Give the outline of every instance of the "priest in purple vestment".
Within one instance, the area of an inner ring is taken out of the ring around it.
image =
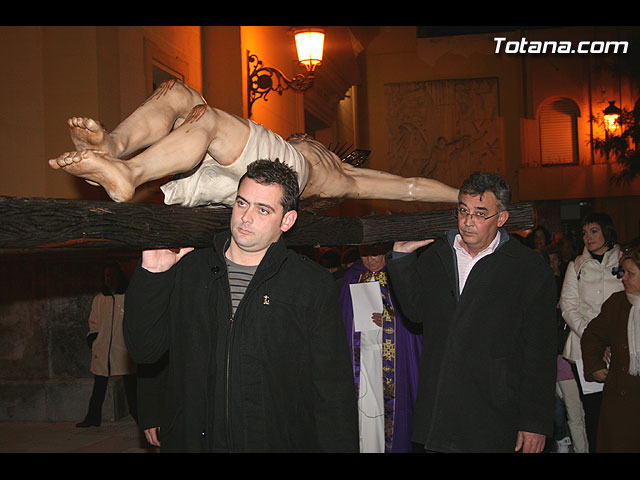
[[[361,339],[364,344],[364,332],[356,331],[350,284],[379,281],[383,308],[383,312],[373,315],[372,320],[382,329],[375,335],[382,336],[379,340],[382,368],[380,374],[382,378],[382,392],[378,396],[384,404],[379,411],[384,412],[383,431],[379,434],[384,437],[380,442],[385,453],[405,453],[413,451],[411,440],[412,419],[417,390],[419,361],[422,345],[421,325],[414,325],[404,321],[397,307],[387,276],[384,255],[388,249],[388,245],[371,245],[360,247],[361,258],[354,263],[345,273],[340,293],[340,300],[349,344],[351,348],[355,382],[360,401],[364,396],[366,388],[370,388],[369,381],[365,387],[364,367],[361,363]],[[369,434],[362,429],[363,421],[372,419],[364,408],[360,406],[361,424],[361,436]]]

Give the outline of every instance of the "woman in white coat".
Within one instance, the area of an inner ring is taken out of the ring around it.
[[[582,366],[582,356],[580,341],[583,332],[591,320],[599,314],[602,304],[614,293],[624,289],[621,280],[614,272],[620,258],[620,248],[617,244],[617,235],[610,217],[603,213],[591,213],[584,218],[582,224],[584,247],[582,254],[568,265],[563,284],[560,300],[562,315],[570,330],[562,355],[571,362],[576,378],[580,378],[581,397],[585,413],[585,422],[590,452],[595,451],[599,413],[602,395],[602,385],[595,382],[585,382]]]
[[[109,264],[103,270],[103,285],[100,292],[94,298],[89,319],[89,331],[87,337],[87,342],[92,351],[92,357],[90,369],[94,376],[94,382],[87,414],[84,420],[75,425],[79,427],[86,427],[99,426],[101,423],[103,403],[106,395],[109,377],[116,376],[122,376],[130,412],[133,418],[137,420],[136,365],[130,357],[125,344],[122,328],[125,292],[128,283],[124,274],[117,264]]]

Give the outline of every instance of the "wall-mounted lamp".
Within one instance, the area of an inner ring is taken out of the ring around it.
[[[281,95],[283,91],[290,88],[297,91],[307,90],[313,84],[315,68],[320,65],[322,61],[324,42],[324,29],[316,27],[295,27],[294,31],[298,60],[306,69],[306,73],[298,75],[290,79],[275,67],[265,67],[255,54],[247,53],[248,99],[248,118],[252,116],[252,105],[257,99],[262,98],[266,99],[267,94],[272,90]]]
[[[621,109],[615,106],[615,101],[609,101],[609,106],[603,110],[604,118],[604,123],[607,134],[614,134],[620,127],[619,119],[622,112]]]

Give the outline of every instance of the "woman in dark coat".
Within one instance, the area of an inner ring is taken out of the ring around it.
[[[603,400],[599,423],[596,452],[640,452],[640,252],[637,247],[625,253],[620,260],[620,265],[624,271],[623,281],[624,291],[615,293],[603,304],[601,312],[588,326],[584,332],[581,341],[586,380],[604,382]],[[611,346],[611,363],[607,366],[603,359],[606,346]]]

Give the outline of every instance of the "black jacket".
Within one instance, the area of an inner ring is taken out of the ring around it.
[[[165,391],[159,396],[164,402],[160,434],[163,451],[311,452],[316,451],[358,451],[357,403],[348,349],[335,284],[330,275],[315,263],[286,249],[282,239],[270,247],[257,270],[232,321],[228,276],[223,254],[229,240],[229,232],[215,236],[214,248],[196,250],[188,254],[166,273],[151,273],[137,266],[126,295],[124,330],[128,350],[137,363],[154,363],[166,352],[170,352]],[[226,405],[234,405],[230,415]]]
[[[551,270],[540,256],[502,230],[501,243],[495,252],[479,260],[471,271],[461,295],[459,295],[457,267],[452,244],[456,231],[449,232],[446,238],[435,243],[418,257],[416,253],[393,259],[388,255],[387,266],[400,307],[408,319],[423,324],[423,344],[417,402],[414,413],[413,440],[430,450],[457,452],[514,452],[518,430],[549,435],[553,430],[556,369],[555,286]]]

